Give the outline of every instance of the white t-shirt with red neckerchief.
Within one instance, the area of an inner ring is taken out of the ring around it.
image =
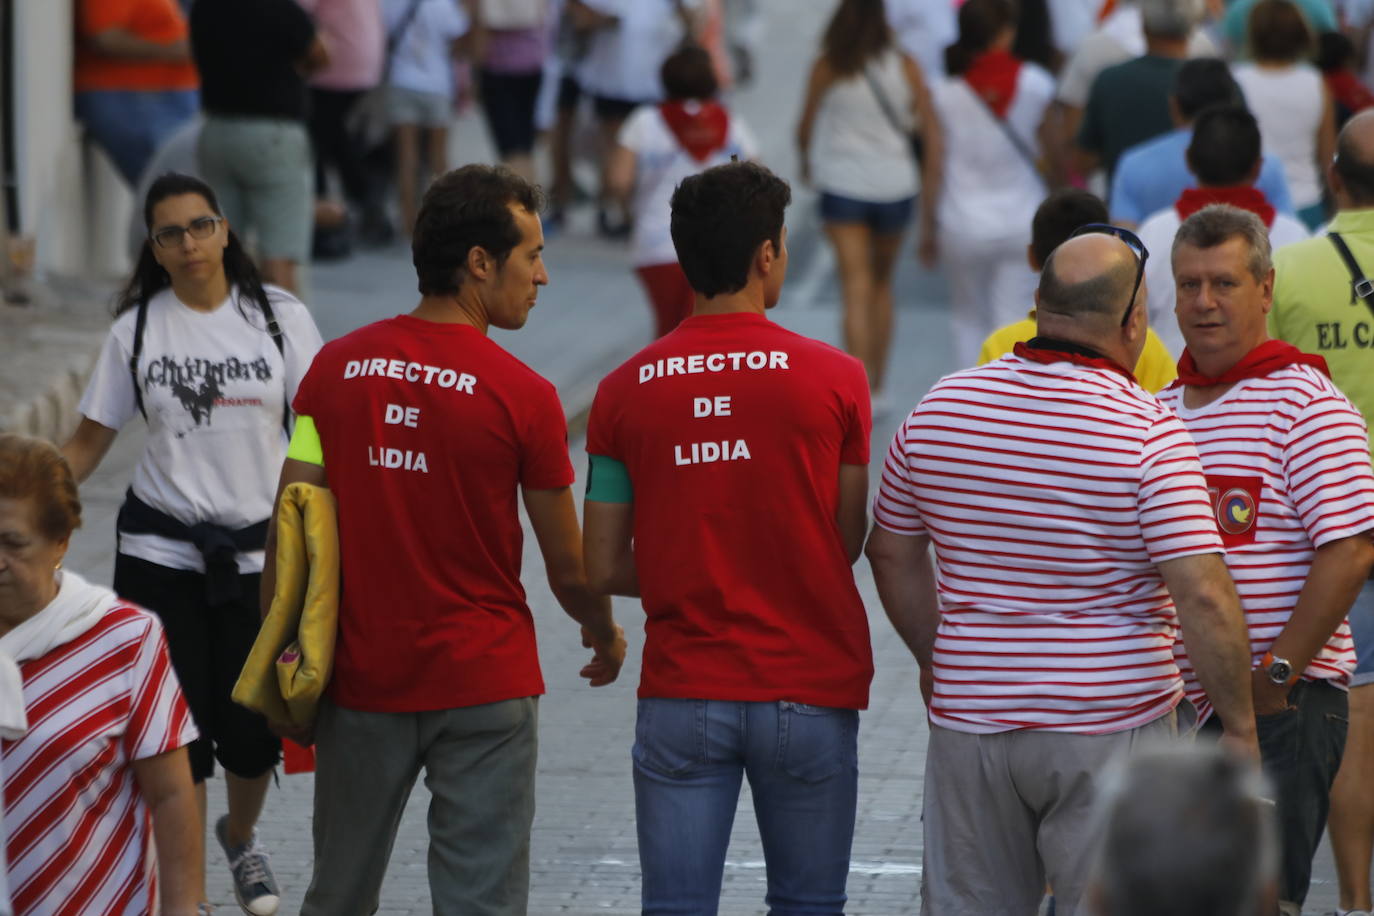
[[[1290,618],[1319,546],[1374,530],[1374,471],[1370,464],[1366,426],[1360,413],[1323,373],[1310,366],[1294,365],[1237,383],[1219,399],[1202,407],[1189,408],[1183,405],[1184,386],[1179,382],[1159,394],[1160,401],[1178,413],[1197,445],[1213,498],[1217,522],[1226,548],[1226,560],[1246,614],[1253,660],[1257,665]],[[1347,687],[1356,661],[1349,625],[1343,620],[1302,673],[1304,678]],[[1186,634],[1175,649],[1190,698],[1205,719],[1212,710],[1186,656]]]
[[[867,465],[871,424],[866,376],[859,362],[830,346],[786,330],[760,314],[694,315],[607,376],[599,387],[588,424],[587,452],[624,463],[633,487],[634,551],[646,621],[640,696],[748,701],[788,701],[839,708],[866,708],[873,667],[867,618],[836,521],[841,464]]]
[[[523,534],[518,512],[519,490],[563,489],[573,482],[564,415],[554,387],[472,326],[429,322],[404,315],[371,324],[324,346],[302,383],[294,404],[299,413],[312,419],[320,441],[329,487],[337,498],[343,585],[330,698],[342,707],[363,711],[410,712],[471,706],[544,693],[533,622],[520,579]]]
[[[149,814],[130,764],[188,745],[199,736],[172,669],[161,626],[154,616],[129,604],[116,604],[86,633],[38,658],[19,664],[29,728],[23,738],[3,742],[4,812],[9,884],[16,914],[62,913],[77,916],[143,916],[154,911],[156,891],[149,855]]]
[[[941,379],[908,417],[892,441],[874,511],[876,523],[897,534],[929,536],[935,548],[941,616],[934,651],[935,690],[929,717],[939,726],[972,734],[1020,729],[1099,734],[1138,728],[1171,711],[1183,696],[1183,684],[1172,654],[1178,628],[1174,606],[1155,565],[1169,559],[1222,551],[1196,450],[1179,419],[1121,371],[1067,360],[1044,363],[1015,354]]]
[[[727,113],[728,125],[723,143],[700,160],[686,149],[668,124],[659,105],[646,105],[638,108],[627,118],[618,135],[618,143],[636,154],[636,185],[634,199],[633,263],[637,266],[674,263],[678,260],[671,234],[671,196],[683,179],[717,165],[728,163],[733,156],[751,160],[758,155],[758,146],[747,126],[732,112]],[[700,103],[688,101],[683,104],[689,111],[700,108]]]

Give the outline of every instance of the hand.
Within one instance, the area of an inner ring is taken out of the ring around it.
[[[1252,671],[1252,693],[1255,716],[1273,715],[1291,708],[1288,699],[1292,687],[1274,684],[1264,669],[1258,667]]]
[[[627,649],[623,628],[613,622],[611,633],[595,634],[590,628],[583,626],[581,630],[583,646],[594,650],[593,659],[579,671],[580,676],[588,679],[592,687],[604,686],[614,682],[617,678],[624,661]]]
[[[313,744],[314,725],[304,726],[295,726],[269,721],[268,726],[270,731],[279,737],[293,742],[304,748],[310,748]]]
[[[918,258],[924,267],[933,269],[938,265],[939,253],[937,238],[935,231],[922,231],[917,250]]]
[[[1261,760],[1256,730],[1251,722],[1248,730],[1244,729],[1234,730],[1230,728],[1224,728],[1222,736],[1217,745],[1224,750],[1259,767]]]

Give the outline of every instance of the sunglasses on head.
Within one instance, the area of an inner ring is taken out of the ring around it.
[[[1121,327],[1125,327],[1129,320],[1133,310],[1135,299],[1143,279],[1145,265],[1149,255],[1148,250],[1138,236],[1129,230],[1104,223],[1090,223],[1080,227],[1073,232],[1070,238],[1088,234],[1103,234],[1119,239],[1129,247],[1137,258],[1137,272],[1126,310],[1121,320]]]

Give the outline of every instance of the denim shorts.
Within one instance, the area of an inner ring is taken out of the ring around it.
[[[877,234],[894,234],[902,232],[911,220],[915,198],[911,197],[889,202],[875,202],[859,200],[823,191],[820,196],[820,212],[823,222],[844,223],[863,223]]]
[[[1348,617],[1357,656],[1357,664],[1351,683],[1352,687],[1374,683],[1374,580],[1367,580],[1348,613]]]

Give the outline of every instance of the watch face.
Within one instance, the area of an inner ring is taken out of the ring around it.
[[[1274,660],[1268,668],[1268,675],[1272,682],[1279,685],[1285,684],[1292,675],[1292,667],[1290,663],[1284,660]]]

